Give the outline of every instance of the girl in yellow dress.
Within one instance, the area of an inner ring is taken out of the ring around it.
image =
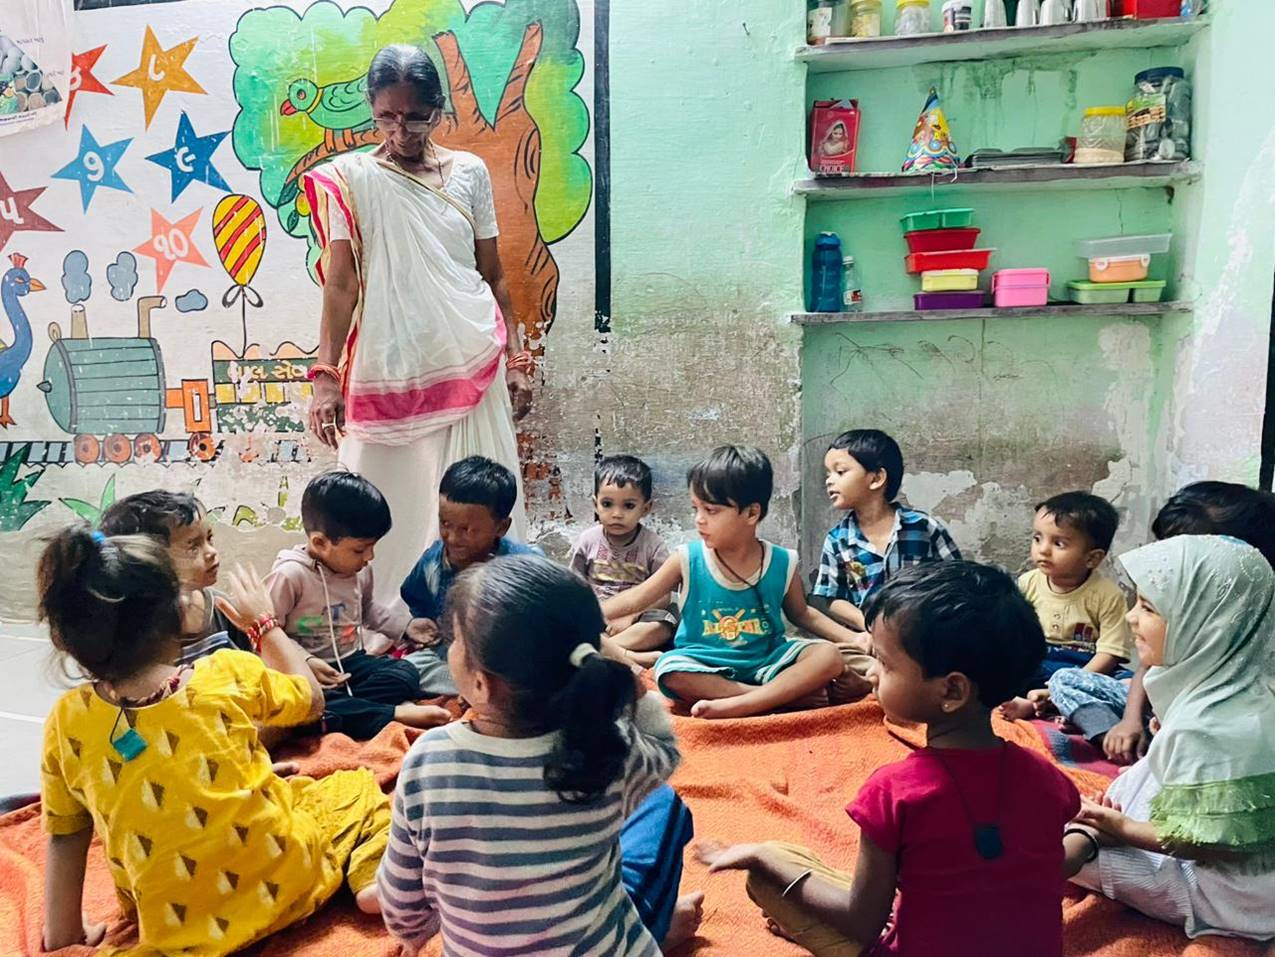
[[[369,770],[341,771],[320,780],[277,777],[258,738],[258,727],[299,725],[319,718],[324,699],[299,647],[278,628],[267,592],[256,573],[236,569],[223,609],[251,638],[261,654],[225,649],[185,667],[174,665],[183,628],[178,581],[164,548],[145,536],[106,536],[77,525],[58,534],[43,551],[38,570],[40,613],[58,650],[73,659],[89,680],[60,697],[46,721],[42,763],[42,818],[48,839],[44,942],[48,951],[76,943],[101,944],[106,925],[87,923],[81,906],[86,856],[94,831],[100,836],[124,915],[137,923],[138,942],[112,954],[211,957],[231,953],[310,915],[346,881],[364,911],[379,911],[374,873],[387,841],[388,803]]]

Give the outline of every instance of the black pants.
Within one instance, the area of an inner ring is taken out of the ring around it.
[[[395,705],[414,700],[419,696],[419,676],[415,666],[403,660],[373,656],[359,650],[342,658],[343,671],[351,676],[345,686],[325,690],[324,731],[344,734],[357,740],[369,740],[394,719]]]

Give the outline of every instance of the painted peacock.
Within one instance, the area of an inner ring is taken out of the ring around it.
[[[0,343],[0,427],[6,428],[15,424],[9,412],[10,396],[18,383],[22,369],[32,352],[33,338],[30,324],[19,299],[32,292],[41,291],[46,288],[44,284],[30,276],[25,267],[28,258],[15,252],[10,258],[12,266],[0,280],[0,305],[14,332],[14,338],[11,344]]]
[[[288,86],[288,98],[280,105],[280,114],[286,116],[305,114],[321,128],[333,130],[357,129],[370,127],[372,122],[371,108],[367,98],[367,79],[363,76],[350,81],[333,83],[319,88],[313,81],[303,78],[296,79]]]

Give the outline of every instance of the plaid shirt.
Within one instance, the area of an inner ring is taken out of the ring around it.
[[[961,559],[959,551],[944,524],[923,511],[897,506],[894,526],[884,555],[879,555],[860,529],[853,510],[827,534],[812,594],[832,600],[846,600],[859,606],[904,566],[934,560]]]

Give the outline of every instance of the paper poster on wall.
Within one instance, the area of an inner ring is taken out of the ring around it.
[[[72,0],[4,0],[3,12],[0,16],[0,136],[51,123],[62,118],[72,82],[70,73]]]

